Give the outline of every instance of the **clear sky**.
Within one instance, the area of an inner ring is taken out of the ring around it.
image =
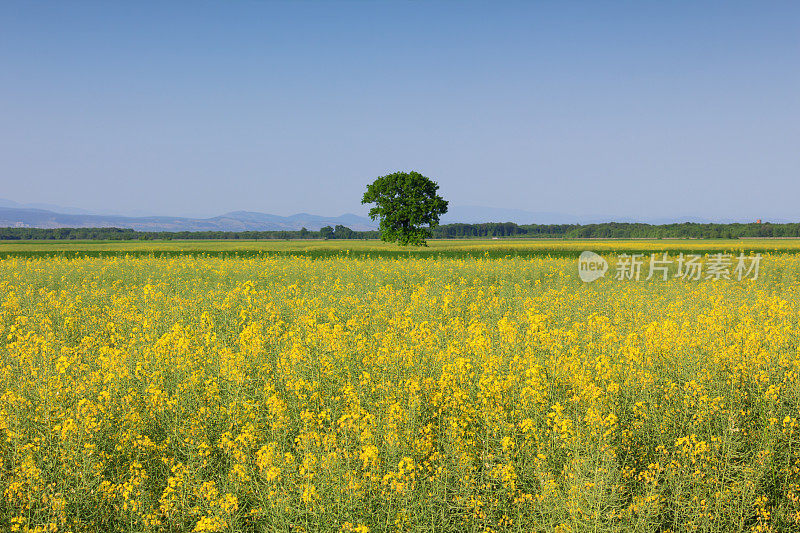
[[[424,2],[5,2],[0,3],[0,197],[23,202],[46,202],[106,212],[138,214],[211,215],[242,209],[285,215],[298,212],[332,215],[367,212],[359,203],[365,185],[375,177],[398,170],[416,170],[440,182],[440,193],[456,205],[473,205],[580,214],[600,213],[623,217],[800,218],[800,2]]]

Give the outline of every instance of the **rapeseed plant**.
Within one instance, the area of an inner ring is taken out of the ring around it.
[[[403,259],[272,257],[229,258],[209,257],[6,258],[0,266],[0,529],[12,531],[548,531],[787,531],[800,529],[800,256],[766,253],[759,280],[578,281],[574,259],[545,257]]]

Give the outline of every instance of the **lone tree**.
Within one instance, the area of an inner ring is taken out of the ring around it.
[[[378,178],[368,186],[362,200],[362,204],[373,203],[377,206],[370,209],[369,216],[373,220],[380,216],[380,228],[382,240],[389,242],[397,242],[402,245],[426,246],[426,238],[431,237],[430,228],[437,226],[441,215],[447,212],[448,202],[436,194],[439,187],[433,180],[413,171],[409,173],[398,172]]]

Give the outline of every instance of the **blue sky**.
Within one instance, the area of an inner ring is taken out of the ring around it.
[[[455,205],[476,205],[553,212],[647,218],[697,216],[715,219],[782,218],[800,220],[800,7],[799,2],[152,2],[8,2],[0,6],[0,196],[21,202],[46,202],[106,212],[137,214],[210,215],[242,209],[285,215],[302,211],[326,215],[367,212],[359,203],[365,184],[381,174],[414,169],[439,181],[441,193]]]

